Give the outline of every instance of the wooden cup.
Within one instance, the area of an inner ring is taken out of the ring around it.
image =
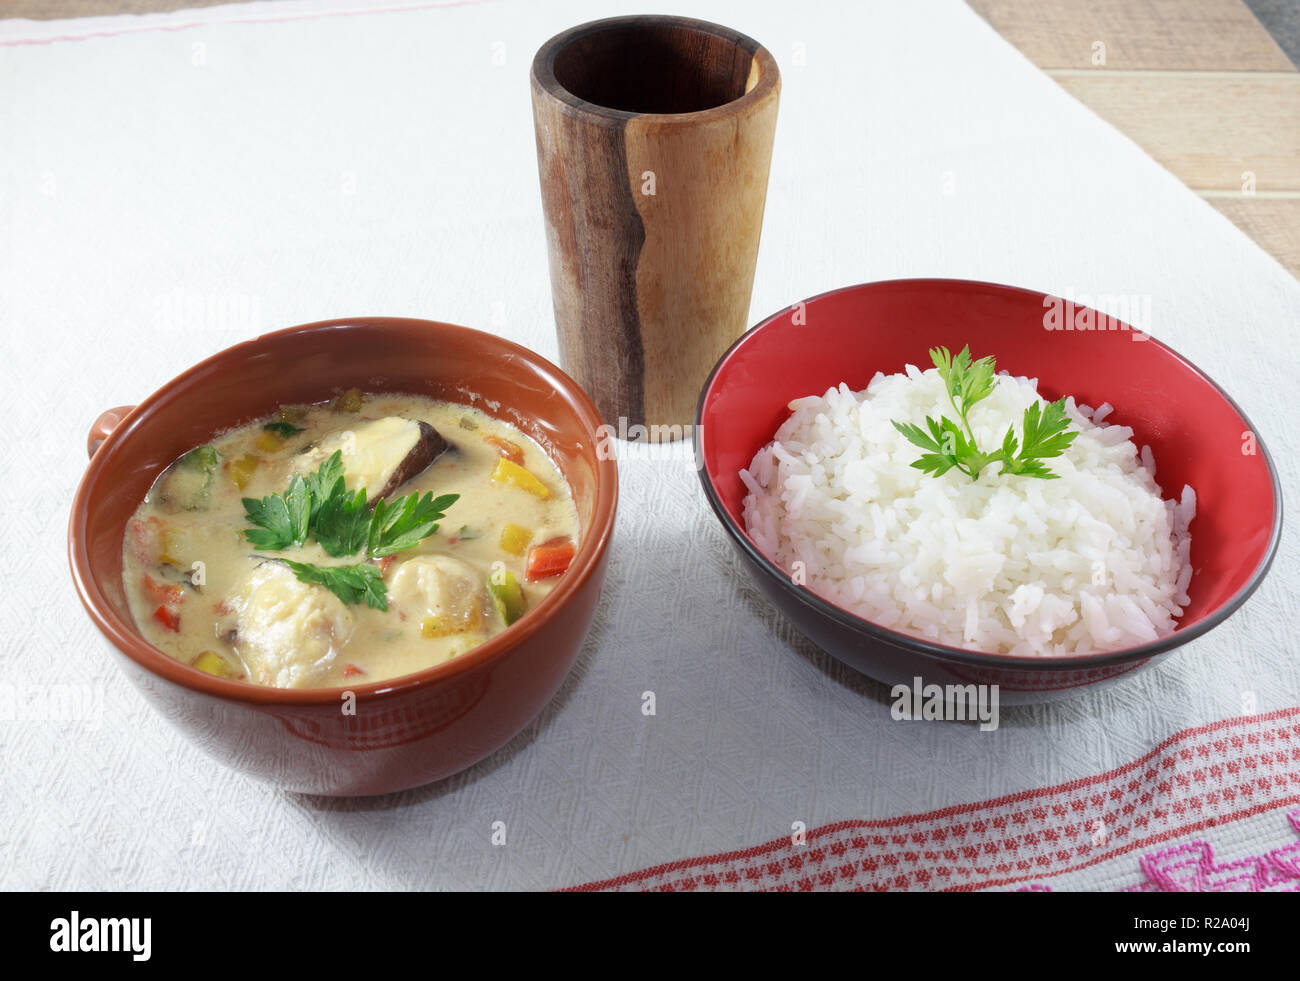
[[[716,361],[746,327],[766,193],[781,79],[774,57],[753,39],[716,24],[675,16],[626,16],[595,21],[564,31],[539,48],[531,69],[531,88],[554,306],[562,365],[591,396],[606,423],[624,438],[674,439],[688,434],[701,387]]]

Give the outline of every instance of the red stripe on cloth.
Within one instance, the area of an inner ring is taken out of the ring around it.
[[[573,887],[576,891],[627,888],[673,890],[724,888],[792,889],[823,888],[885,889],[918,888],[964,891],[1045,878],[1084,868],[1142,847],[1300,802],[1300,706],[1255,716],[1231,718],[1176,732],[1142,757],[1101,774],[991,799],[922,813],[868,821],[841,821],[808,831],[803,844],[794,844],[789,835],[751,848],[666,863],[632,873]]]

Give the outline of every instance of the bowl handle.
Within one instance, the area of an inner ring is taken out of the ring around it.
[[[87,439],[87,450],[88,456],[92,456],[105,439],[106,440],[120,423],[136,406],[119,406],[107,410],[101,413],[91,426]]]

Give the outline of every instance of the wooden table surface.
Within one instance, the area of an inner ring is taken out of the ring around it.
[[[1067,91],[1121,131],[1227,217],[1300,278],[1300,73],[1241,0],[967,0],[989,23]]]
[[[1300,278],[1300,73],[1241,0],[967,0],[971,7],[1067,91],[1121,131],[1237,225],[1296,276]],[[0,16],[42,19],[162,11],[211,5],[232,0],[0,0]]]

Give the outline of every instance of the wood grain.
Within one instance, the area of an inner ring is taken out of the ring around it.
[[[532,69],[532,94],[554,306],[563,367],[589,392],[606,422],[633,436],[657,441],[687,435],[701,387],[715,362],[746,327],[762,219],[780,86],[776,62],[757,42],[726,28],[684,18],[637,16],[594,21],[558,35],[539,50]]]
[[[1210,198],[1208,202],[1235,223],[1241,230],[1264,248],[1294,275],[1300,278],[1300,197],[1277,199],[1255,197],[1235,196],[1227,198]]]
[[[636,303],[636,266],[645,234],[632,195],[622,136],[622,125],[595,126],[545,93],[533,72],[532,93],[539,174],[546,229],[548,258],[561,365],[589,393],[605,421],[616,424],[620,415],[641,421],[645,367]]]
[[[660,116],[640,116],[628,122],[624,143],[636,203],[646,234],[637,269],[636,294],[643,351],[652,370],[645,373],[645,417],[656,422],[690,424],[707,374],[730,345],[746,329],[777,114],[779,85],[744,117],[722,116],[698,125],[682,125]],[[655,174],[655,194],[644,194],[641,175]]]
[[[1295,275],[1300,276],[1300,229],[1292,196],[1300,192],[1300,74],[1242,0],[1142,0],[967,0],[991,25],[1074,96],[1136,142],[1186,184],[1201,193]],[[1241,195],[1247,172],[1253,174],[1257,197]],[[1105,65],[1094,64],[1094,42],[1105,44]]]
[[[967,0],[994,28],[1041,68],[1094,68],[1095,42],[1105,45],[1105,67],[1113,69],[1290,71],[1294,69],[1283,51],[1240,0],[1005,0]]]
[[[1245,172],[1254,173],[1257,190],[1286,190],[1300,188],[1300,72],[1255,77],[1248,73],[1178,76],[1147,73],[1116,75],[1102,71],[1055,76],[1061,86],[1131,138],[1193,189],[1242,190]]]

